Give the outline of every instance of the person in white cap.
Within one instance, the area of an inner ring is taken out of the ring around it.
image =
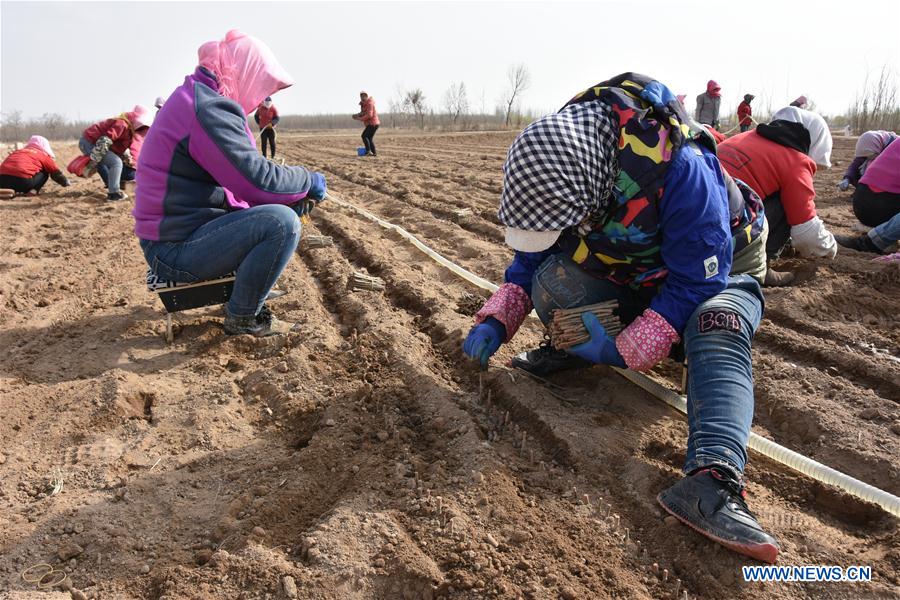
[[[128,196],[120,189],[123,183],[123,173],[128,169],[127,177],[134,180],[134,170],[143,141],[154,119],[154,114],[146,106],[136,105],[133,110],[96,123],[85,129],[79,142],[79,147],[82,153],[90,157],[90,161],[85,169],[85,177],[96,171],[107,185],[107,200],[112,201],[126,200]]]
[[[763,198],[769,229],[766,252],[769,258],[776,258],[789,241],[793,249],[805,258],[834,258],[837,252],[837,244],[832,234],[818,215],[815,202],[816,195],[813,180],[818,168],[831,168],[832,138],[827,124],[820,114],[792,106],[778,110],[769,123],[761,124],[754,130],[731,137],[719,144],[718,154],[723,166],[731,176],[746,183]]]

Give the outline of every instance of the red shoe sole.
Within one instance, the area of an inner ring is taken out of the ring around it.
[[[664,504],[658,495],[657,500],[664,510],[682,523],[703,536],[716,542],[723,546],[736,552],[770,564],[774,564],[780,551],[778,546],[769,543],[757,544],[741,544],[720,538],[712,534],[697,527],[671,510]]]

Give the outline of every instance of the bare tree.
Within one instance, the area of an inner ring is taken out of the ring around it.
[[[389,102],[389,111],[391,123],[391,127],[394,128],[398,126],[402,126],[406,124],[406,116],[404,106],[404,101],[405,93],[400,84],[396,84],[394,93]],[[399,117],[401,122],[397,124],[397,118]]]
[[[444,106],[447,112],[450,116],[454,125],[455,125],[461,115],[466,115],[469,111],[469,103],[466,88],[464,82],[452,83],[445,93],[444,98]]]
[[[900,127],[900,93],[895,73],[886,65],[881,68],[877,78],[872,82],[867,74],[862,91],[857,94],[855,99],[849,110],[850,124],[857,134],[873,129],[896,130]]]
[[[57,139],[62,131],[68,124],[66,117],[58,113],[46,113],[40,118],[39,122],[45,134],[45,136],[51,139]]]
[[[2,121],[3,135],[3,141],[20,141],[22,137],[22,133],[24,122],[21,110],[13,110],[3,115]]]
[[[419,127],[424,129],[424,118],[427,111],[426,99],[424,93],[420,88],[417,88],[406,92],[403,102],[404,109],[409,112],[415,115],[419,122]]]
[[[508,87],[503,97],[503,103],[505,107],[505,123],[508,127],[513,109],[523,93],[530,87],[531,81],[530,73],[524,63],[520,63],[517,65],[510,66],[507,72],[508,83]]]

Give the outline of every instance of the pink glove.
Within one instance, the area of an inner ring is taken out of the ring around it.
[[[871,260],[874,262],[900,262],[900,252],[895,252],[895,253],[887,255],[877,257]]]
[[[493,317],[502,323],[506,330],[506,343],[511,339],[533,307],[531,299],[522,287],[511,283],[505,283],[492,295],[476,315],[476,325],[483,323],[488,317]]]
[[[660,314],[648,308],[621,332],[615,338],[616,347],[624,359],[628,368],[638,371],[648,371],[669,354],[672,345],[678,342],[680,338],[676,331]]]

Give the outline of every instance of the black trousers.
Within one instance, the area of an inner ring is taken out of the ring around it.
[[[777,258],[785,245],[790,238],[790,229],[783,206],[780,199],[780,193],[777,192],[763,199],[764,209],[769,227],[769,231],[766,246],[766,253],[769,260]]]
[[[741,124],[740,127],[740,132],[742,133],[750,130],[751,126],[750,124],[745,124],[747,125]]]
[[[10,175],[0,175],[0,188],[11,189],[15,190],[17,193],[24,194],[32,190],[39,192],[49,178],[49,174],[44,171],[40,171],[30,178],[23,178]]]
[[[866,184],[859,184],[856,188],[853,195],[853,210],[860,223],[870,227],[876,227],[894,217],[900,210],[900,194],[885,192],[874,192]]]
[[[275,143],[276,136],[274,128],[264,128],[261,133],[262,155],[266,156],[267,145],[271,145],[271,158],[275,158],[276,146],[276,141]]]
[[[373,155],[376,155],[376,150],[373,138],[379,126],[377,125],[367,125],[362,134],[362,139],[367,152]]]

